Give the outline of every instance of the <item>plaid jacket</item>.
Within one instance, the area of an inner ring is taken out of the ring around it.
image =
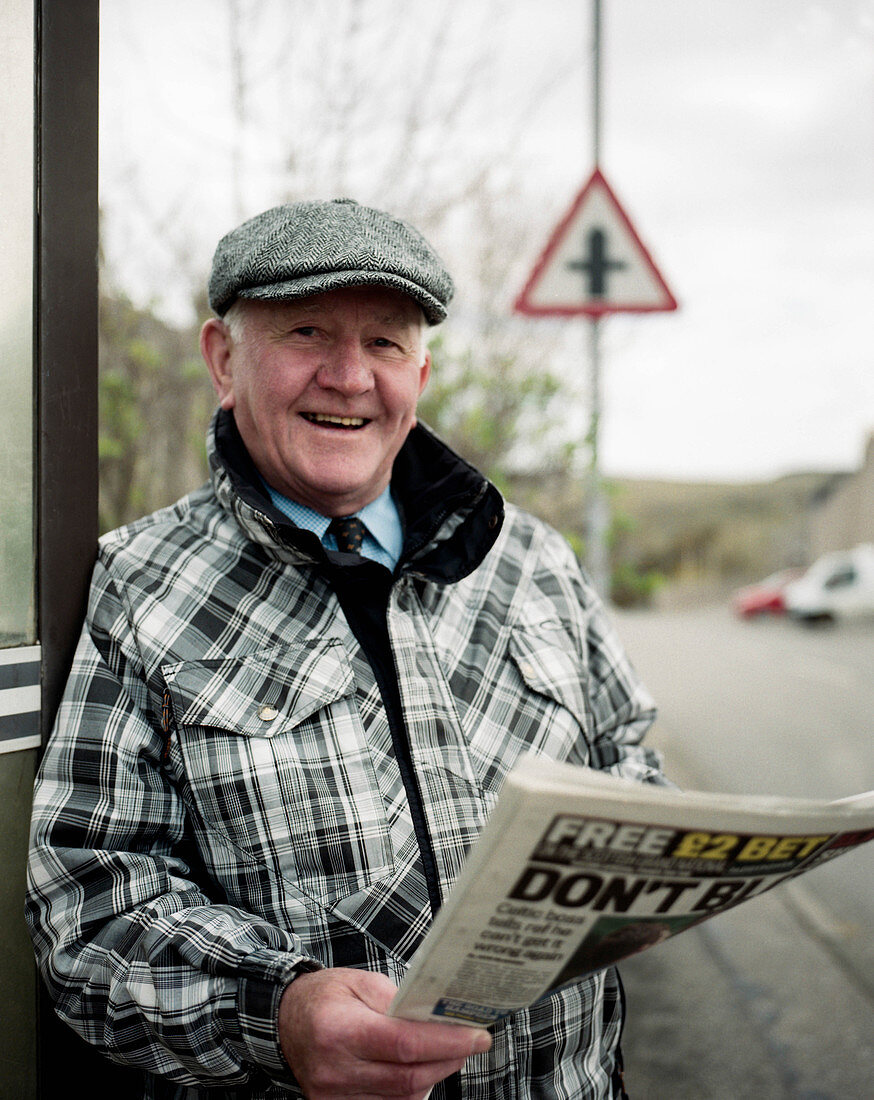
[[[270,509],[230,423],[220,415],[211,432],[212,483],[174,505],[102,539],[80,645],[35,791],[27,913],[41,970],[62,1017],[111,1058],[145,1070],[145,1096],[265,1099],[301,1095],[279,1050],[276,1020],[280,995],[301,960],[378,970],[399,982],[431,919],[422,859],[376,679],[327,580],[331,554]],[[396,461],[395,480],[406,510],[406,548],[390,592],[388,625],[409,745],[440,889],[445,895],[495,800],[505,772],[528,750],[658,783],[658,759],[639,744],[654,712],[565,541],[532,517],[504,505],[491,485],[419,426]],[[608,971],[560,991],[496,1026],[493,1051],[472,1058],[452,1087],[468,1100],[607,1096],[623,1010],[616,975]]]

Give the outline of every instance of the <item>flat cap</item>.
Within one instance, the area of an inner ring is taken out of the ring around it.
[[[361,205],[349,198],[324,201],[306,201],[276,206],[250,219],[223,237],[215,252],[209,286],[209,304],[218,316],[223,316],[237,298],[268,300],[292,299],[350,286],[377,285],[403,291],[420,305],[429,324],[442,322],[455,288],[438,255],[416,229],[404,221],[382,211]]]

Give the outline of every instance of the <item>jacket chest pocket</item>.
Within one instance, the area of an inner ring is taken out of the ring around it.
[[[359,714],[352,670],[339,639],[321,639],[273,648],[236,658],[182,662],[162,669],[172,698],[183,776],[207,833],[220,833],[226,844],[207,846],[225,854],[206,861],[231,894],[237,893],[248,872],[228,858],[228,843],[244,857],[241,863],[257,863],[259,882],[265,867],[293,887],[325,905],[390,874],[393,866],[386,815]]]
[[[509,651],[512,664],[523,685],[518,701],[518,712],[514,724],[516,736],[527,742],[529,747],[552,758],[580,764],[587,764],[589,753],[589,723],[586,704],[586,670],[556,630],[537,632],[515,629],[510,636]]]
[[[585,701],[586,671],[557,630],[533,630],[516,628],[509,636],[505,658],[500,665],[495,680],[483,686],[479,694],[479,704],[467,718],[471,734],[471,750],[477,767],[487,788],[498,789],[507,773],[521,756],[532,751],[553,759],[584,765],[589,759],[589,720]]]

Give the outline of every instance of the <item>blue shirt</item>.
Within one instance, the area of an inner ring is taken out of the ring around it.
[[[403,547],[403,530],[400,516],[389,486],[382,494],[355,514],[365,524],[366,532],[361,551],[362,555],[376,561],[394,572]],[[273,505],[297,526],[310,531],[317,535],[326,548],[336,550],[336,541],[333,535],[328,533],[330,519],[310,508],[288,498],[264,483]]]

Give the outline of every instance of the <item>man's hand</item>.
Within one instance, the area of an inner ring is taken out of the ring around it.
[[[422,1100],[434,1084],[460,1069],[467,1057],[491,1048],[491,1037],[487,1031],[454,1025],[401,1020],[384,1015],[397,989],[387,977],[366,971],[338,967],[300,975],[285,990],[280,1003],[279,1033],[282,1052],[309,1100],[386,1097]]]

